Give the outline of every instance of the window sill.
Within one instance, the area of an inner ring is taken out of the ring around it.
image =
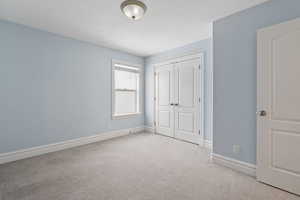
[[[125,114],[121,115],[114,115],[113,114],[112,119],[116,120],[119,119],[125,119],[140,115],[143,113],[140,112],[138,113]]]

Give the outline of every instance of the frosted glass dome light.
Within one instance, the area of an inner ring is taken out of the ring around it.
[[[133,20],[137,20],[141,18],[142,18],[145,13],[147,9],[146,5],[142,2],[138,0],[127,0],[123,2],[120,7],[121,7],[122,12],[129,18]]]

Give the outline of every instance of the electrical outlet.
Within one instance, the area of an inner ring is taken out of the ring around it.
[[[238,154],[240,153],[240,145],[233,145],[233,153]]]

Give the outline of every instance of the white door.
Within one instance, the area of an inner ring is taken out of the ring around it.
[[[198,144],[202,141],[203,134],[201,129],[202,119],[200,115],[201,109],[199,99],[201,92],[200,88],[202,88],[200,81],[200,67],[201,59],[197,58],[157,67],[155,71],[156,75],[156,99],[155,104],[156,120],[156,132],[168,136]]]
[[[166,65],[156,69],[156,104],[156,112],[155,110],[156,116],[156,132],[157,132],[164,135],[172,137],[174,136],[174,115],[173,106],[171,105],[173,100],[174,82],[174,74],[173,70],[174,68],[173,64],[169,65]]]
[[[200,101],[199,96],[200,91],[199,72],[199,68],[200,60],[196,59],[197,60],[191,60],[178,63],[175,64],[174,75],[174,82],[175,86],[174,89],[174,119],[175,121],[174,126],[175,138],[184,140],[195,143],[199,143],[201,138],[200,135],[200,109],[199,105]]]
[[[269,27],[258,31],[258,66],[257,70],[258,74],[257,82],[258,90],[258,111],[257,122],[258,132],[257,139],[258,145],[257,158],[257,178],[258,180],[294,193],[300,194],[300,19],[295,20]]]

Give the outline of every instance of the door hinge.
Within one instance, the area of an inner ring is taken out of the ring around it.
[[[201,65],[199,65],[198,68],[201,69]]]
[[[156,97],[154,97],[154,101],[156,101]]]
[[[201,102],[201,98],[199,98],[199,102]]]
[[[198,130],[198,134],[200,135],[200,130]]]
[[[156,126],[156,122],[154,120],[154,126]]]

